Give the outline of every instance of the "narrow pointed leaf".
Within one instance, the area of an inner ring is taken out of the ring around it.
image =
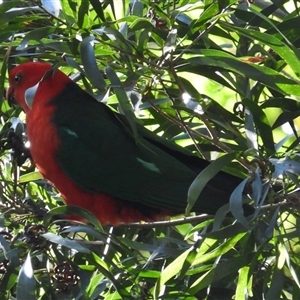
[[[30,253],[28,253],[27,257],[20,270],[18,277],[17,291],[17,295],[16,295],[18,300],[35,300],[36,298],[35,291],[36,285],[36,281],[33,274],[34,273],[31,261]]]
[[[225,155],[219,158],[213,162],[200,173],[195,179],[191,185],[188,191],[188,196],[187,200],[188,204],[186,210],[186,214],[189,214],[194,204],[197,200],[200,194],[210,179],[211,179],[223,168],[227,165],[234,159],[240,156],[241,153],[237,152],[233,152]]]
[[[98,66],[95,58],[94,47],[93,49],[94,36],[87,36],[89,37],[84,38],[80,46],[80,50],[82,62],[87,76],[92,83],[99,91],[99,92],[104,94],[106,90],[106,84],[102,75],[98,68]]]
[[[64,238],[62,237],[49,232],[42,234],[43,237],[53,243],[62,245],[70,249],[77,250],[78,252],[85,253],[90,253],[90,250],[83,246],[77,242],[73,240],[67,239],[69,238]]]
[[[249,223],[245,217],[243,213],[243,192],[248,181],[248,178],[244,179],[233,192],[230,197],[230,210],[232,213],[232,214],[237,220],[239,222],[244,225],[247,229],[249,227]]]
[[[122,85],[122,84],[114,70],[110,67],[106,67],[105,70],[106,74],[110,81],[113,89],[116,95],[123,113],[126,117],[131,127],[134,136],[137,140],[138,135],[136,126],[135,117],[133,111],[132,105],[129,101],[128,97]]]

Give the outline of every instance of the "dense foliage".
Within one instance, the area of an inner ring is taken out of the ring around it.
[[[4,94],[7,83],[7,72],[13,65],[30,60],[49,61],[76,80],[80,86],[115,110],[124,113],[134,128],[134,119],[156,133],[209,160],[218,159],[197,178],[191,187],[188,199],[189,209],[205,183],[221,168],[246,179],[232,194],[228,207],[223,208],[214,216],[180,216],[167,222],[137,224],[103,228],[91,213],[63,205],[63,200],[54,188],[42,179],[30,160],[26,140],[24,116],[19,107],[10,107],[5,99],[1,99],[0,272],[0,299],[269,299],[300,299],[299,198],[297,192],[300,169],[297,120],[300,110],[298,102],[300,94],[300,43],[299,32],[300,16],[298,0],[284,1],[190,0],[162,1],[150,0],[130,1],[112,0],[10,1],[0,3],[0,54],[1,58],[0,79],[0,93]],[[255,214],[245,217],[241,211],[242,201],[249,201],[255,208]],[[90,223],[71,222],[66,218],[67,214],[78,214]],[[252,191],[251,198],[241,195],[245,186]],[[225,216],[229,208],[233,217]]]

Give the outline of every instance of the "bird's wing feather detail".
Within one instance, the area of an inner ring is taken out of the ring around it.
[[[58,132],[61,143],[57,156],[58,162],[71,179],[84,190],[94,193],[103,192],[121,199],[137,202],[152,206],[182,210],[185,206],[184,202],[187,197],[187,189],[195,177],[195,173],[183,164],[142,138],[136,141],[132,137],[117,119],[111,110],[104,105],[95,101],[74,84],[70,82],[70,86],[51,102],[57,106],[53,119]],[[181,199],[176,208],[176,198]]]
[[[53,118],[53,122],[57,128],[61,144],[57,153],[57,159],[61,167],[72,180],[84,190],[93,193],[103,192],[120,199],[136,202],[162,209],[171,209],[175,211],[185,211],[188,188],[198,173],[193,170],[158,146],[158,139],[151,144],[150,135],[144,139],[142,129],[138,140],[134,139],[130,131],[115,115],[110,109],[103,104],[96,101],[71,81],[62,92],[52,100],[51,104],[57,106]],[[230,194],[214,187],[206,186],[195,206],[197,210],[214,213],[220,206],[227,202]]]

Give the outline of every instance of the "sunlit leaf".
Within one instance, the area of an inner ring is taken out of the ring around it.
[[[32,300],[36,299],[35,291],[36,285],[36,281],[34,277],[34,271],[32,265],[30,254],[28,253],[27,257],[23,264],[21,268],[18,276],[17,293],[17,299],[24,300]]]
[[[78,251],[84,253],[88,253],[91,251],[84,247],[77,242],[73,240],[67,239],[69,238],[64,238],[62,237],[49,232],[47,233],[42,234],[43,237],[53,243],[59,244],[64,246],[70,249]]]
[[[98,88],[99,92],[104,93],[106,89],[106,84],[100,71],[99,71],[95,57],[93,44],[95,38],[92,36],[87,36],[89,37],[85,37],[81,44],[80,48],[81,50],[81,57],[85,70],[86,73],[90,81]]]
[[[222,168],[228,164],[234,159],[239,157],[240,153],[231,153],[221,157],[212,163],[199,174],[193,182],[190,187],[188,193],[188,200],[187,198],[188,205],[186,209],[186,214],[189,214],[195,202],[198,198],[201,192],[210,179],[212,179]]]

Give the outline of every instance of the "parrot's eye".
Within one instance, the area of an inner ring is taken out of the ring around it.
[[[16,83],[19,83],[21,80],[21,76],[22,75],[19,74],[15,75],[14,79]]]

